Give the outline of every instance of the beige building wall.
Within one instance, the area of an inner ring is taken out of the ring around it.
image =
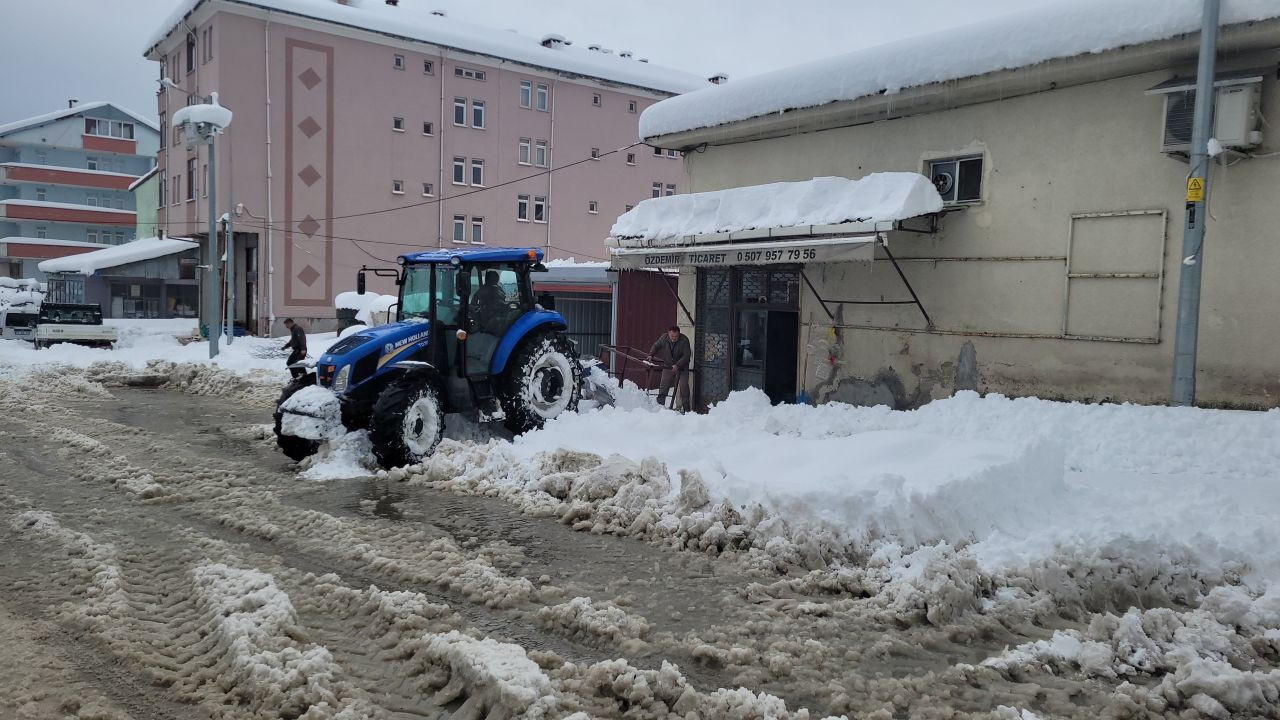
[[[832,305],[832,321],[807,289],[801,289],[800,384],[812,398],[915,406],[961,389],[1081,400],[1168,401],[1182,244],[1184,184],[1189,165],[1160,153],[1163,98],[1143,92],[1175,74],[1194,75],[1194,66],[1172,69],[917,116],[739,144],[716,146],[686,156],[692,192],[829,175],[857,178],[878,171],[923,171],[929,158],[976,153],[984,155],[983,201],[946,216],[937,235],[891,234],[890,247],[935,324],[929,329],[915,306]],[[1280,157],[1245,160],[1212,169],[1199,336],[1198,402],[1207,406],[1280,407]],[[808,265],[806,272],[824,298],[869,300],[910,299],[883,252],[873,264]],[[1262,90],[1264,116],[1280,119],[1280,87],[1275,70],[1280,50],[1220,61],[1220,70],[1268,67]],[[1273,121],[1257,154],[1280,151],[1280,122]],[[1154,274],[1158,277],[1067,279],[1068,237],[1072,274]],[[692,304],[694,284],[686,277],[681,290]],[[823,378],[834,357],[836,373]]]

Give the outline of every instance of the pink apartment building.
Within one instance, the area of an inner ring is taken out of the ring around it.
[[[279,332],[284,317],[304,318],[315,331],[334,325],[334,295],[353,288],[359,266],[392,266],[398,255],[416,248],[486,244],[542,247],[550,258],[603,259],[603,241],[616,217],[644,198],[685,190],[683,163],[677,154],[636,144],[639,113],[657,100],[705,85],[708,79],[653,65],[629,53],[549,36],[541,39],[463,23],[410,1],[370,0],[185,0],[154,36],[145,56],[160,63],[161,88],[157,96],[162,138],[157,160],[163,197],[156,222],[168,235],[201,237],[206,229],[206,145],[188,151],[180,129],[165,122],[175,111],[214,92],[235,117],[216,148],[218,214],[232,212],[238,321],[252,332]]]

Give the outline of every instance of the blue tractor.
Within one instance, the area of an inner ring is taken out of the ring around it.
[[[321,441],[282,433],[283,404],[306,386],[318,385],[334,392],[340,404],[342,424],[346,430],[367,429],[376,457],[385,468],[417,463],[431,453],[443,436],[445,413],[474,411],[481,422],[501,421],[514,433],[526,432],[563,413],[577,409],[581,368],[563,316],[553,310],[550,297],[534,298],[531,273],[544,271],[542,251],[531,248],[487,248],[483,249],[443,249],[400,255],[398,270],[371,269],[375,274],[395,277],[399,289],[395,323],[363,329],[338,341],[319,357],[316,366],[286,386],[276,406],[275,424],[278,446],[295,461],[317,452]],[[357,276],[357,293],[365,293],[365,268]]]

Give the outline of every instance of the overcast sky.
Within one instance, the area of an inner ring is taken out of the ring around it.
[[[970,23],[1046,0],[706,0],[401,0],[402,5],[444,10],[454,17],[502,29],[514,28],[532,37],[555,31],[581,44],[597,43],[706,76],[719,71],[737,78],[887,41]],[[146,115],[154,116],[157,67],[141,58],[144,42],[181,0],[1,0],[0,43],[0,123],[64,108],[69,97],[83,101],[109,100]]]

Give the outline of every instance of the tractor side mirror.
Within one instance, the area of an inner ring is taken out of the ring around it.
[[[366,273],[362,270],[357,273],[357,294],[362,295],[366,294]]]
[[[538,295],[536,301],[539,306],[546,310],[555,310],[555,297],[547,292],[542,294]]]

